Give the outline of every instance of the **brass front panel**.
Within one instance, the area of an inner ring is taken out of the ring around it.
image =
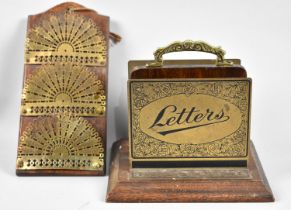
[[[251,79],[202,79],[168,80],[130,80],[128,85],[129,89],[129,120],[131,156],[132,160],[145,161],[166,161],[225,160],[247,160],[248,156],[249,138],[249,124]]]
[[[36,116],[60,113],[63,112],[69,112],[81,116],[101,116],[105,114],[106,106],[106,97],[103,83],[94,73],[88,70],[88,68],[81,65],[77,65],[70,63],[56,63],[54,64],[49,64],[43,65],[36,69],[36,73],[31,76],[24,85],[24,89],[22,97],[22,115],[27,116]]]
[[[21,137],[18,150],[17,165],[17,169],[68,169],[93,170],[102,169],[104,162],[104,152],[102,140],[95,128],[86,120],[80,117],[76,117],[68,114],[60,114],[62,115],[57,115],[42,117],[36,117],[34,121],[30,124]]]
[[[63,13],[50,15],[49,17],[41,21],[41,22],[28,32],[28,37],[26,41],[26,47],[25,60],[26,64],[40,64],[54,62],[68,62],[81,63],[88,66],[105,66],[107,62],[106,58],[107,52],[107,47],[106,38],[100,29],[92,20],[73,12],[68,11]]]

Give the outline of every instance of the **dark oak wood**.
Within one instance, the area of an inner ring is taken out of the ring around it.
[[[78,13],[87,17],[91,19],[99,27],[106,39],[107,49],[107,53],[106,58],[107,61],[105,66],[87,66],[88,70],[96,74],[98,78],[103,82],[106,98],[106,104],[107,102],[107,83],[108,65],[109,33],[109,17],[97,13],[93,10],[87,8],[79,4],[72,2],[67,2],[58,5],[50,9],[45,12],[34,15],[30,15],[28,18],[27,28],[27,32],[40,23],[43,19],[47,19],[51,13],[52,14],[62,12],[63,12],[69,9],[76,9]],[[103,142],[104,152],[104,166],[102,170],[90,170],[86,171],[78,170],[64,170],[58,169],[50,170],[52,169],[42,170],[22,170],[16,169],[16,174],[19,176],[33,176],[62,175],[69,176],[67,175],[76,176],[80,175],[85,176],[100,176],[105,175],[106,171],[106,136],[107,116],[106,111],[103,116],[97,117],[84,117],[97,131],[102,138]],[[24,79],[23,84],[33,75],[41,65],[24,64]],[[24,116],[20,116],[20,121],[19,140],[28,124],[32,122],[36,117]]]
[[[161,178],[157,179],[153,178],[132,178],[131,169],[129,165],[128,143],[128,139],[118,140],[114,145],[113,144],[108,188],[106,200],[108,202],[273,202],[274,198],[254,147],[252,143],[250,151],[251,153],[248,169],[250,176],[248,179],[194,179],[189,178],[183,179],[165,179]]]

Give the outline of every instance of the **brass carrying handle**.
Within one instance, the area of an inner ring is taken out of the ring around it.
[[[224,60],[225,51],[219,47],[214,47],[205,42],[201,41],[198,41],[186,40],[182,42],[177,41],[165,47],[159,48],[154,52],[155,61],[154,62],[147,65],[147,66],[154,67],[158,67],[163,65],[163,60],[162,56],[165,54],[173,52],[188,51],[196,51],[210,53],[215,54],[217,57],[216,61],[216,65],[220,66],[231,65],[232,65],[232,63],[228,61]]]

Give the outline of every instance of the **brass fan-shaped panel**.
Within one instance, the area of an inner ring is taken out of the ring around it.
[[[71,63],[58,63],[52,64],[43,65],[29,78],[24,87],[23,96],[22,114],[32,116],[44,115],[58,113],[66,111],[73,113],[80,116],[96,116],[103,115],[105,112],[106,98],[104,94],[105,93],[102,82],[97,77],[94,73],[89,71],[86,67],[75,65]]]
[[[21,137],[18,152],[17,169],[74,169],[95,170],[101,168],[104,162],[104,150],[102,144],[102,140],[98,133],[89,122],[84,119],[79,117],[75,117],[64,114],[62,115],[56,115],[48,117],[39,117],[30,124]]]
[[[107,45],[105,36],[98,26],[91,20],[73,12],[64,13],[52,15],[45,19],[44,19],[36,26],[28,32],[28,37],[26,43],[26,63],[31,64],[38,64],[61,61],[66,62],[68,61],[82,63],[85,65],[98,66],[102,66],[106,65]]]

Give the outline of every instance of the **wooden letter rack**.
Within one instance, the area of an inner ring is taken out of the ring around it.
[[[251,79],[247,77],[247,72],[241,65],[239,59],[224,59],[224,51],[219,47],[214,47],[202,41],[195,42],[187,40],[183,42],[176,42],[164,48],[160,48],[154,53],[155,61],[129,61],[128,97],[129,109],[129,139],[124,139],[115,143],[113,147],[107,198],[107,202],[269,202],[274,200],[272,193],[249,135],[251,95]],[[198,51],[211,53],[217,56],[217,60],[171,60],[163,61],[162,54],[180,51]]]

